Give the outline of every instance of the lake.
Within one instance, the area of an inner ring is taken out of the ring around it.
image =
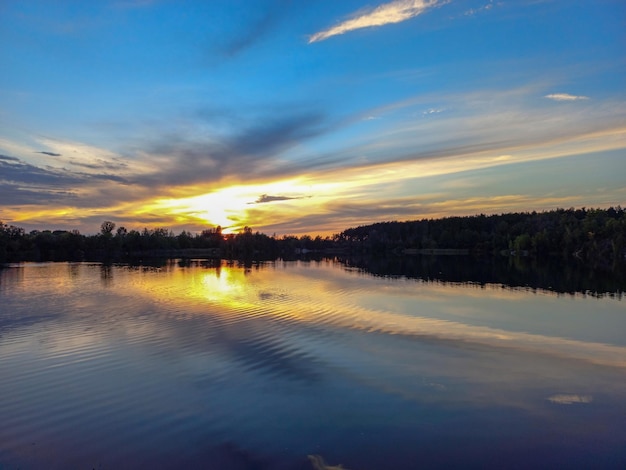
[[[23,263],[0,268],[0,469],[102,469],[141,468],[278,469],[344,469],[487,468],[626,468],[626,302],[620,289],[573,289],[569,294],[550,287],[566,276],[552,275],[545,287],[503,280],[486,275],[479,282],[442,272],[462,262],[449,260],[428,268],[433,275],[411,275],[338,260],[270,262],[247,265],[211,260],[167,261],[158,266],[107,265],[96,263]]]

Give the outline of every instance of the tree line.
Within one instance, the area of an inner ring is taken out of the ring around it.
[[[559,209],[543,212],[525,212],[407,221],[380,222],[348,229],[331,237],[291,236],[269,236],[247,227],[237,234],[224,234],[219,226],[194,234],[185,230],[177,235],[165,228],[129,230],[110,221],[102,222],[100,233],[93,235],[84,235],[76,230],[36,230],[26,233],[24,229],[0,222],[0,262],[23,261],[107,259],[148,256],[198,256],[237,259],[269,259],[279,257],[287,258],[309,252],[353,254],[398,254],[454,250],[465,253],[541,257],[554,256],[571,257],[593,262],[612,263],[624,260],[626,235],[626,211],[619,206],[606,209]]]
[[[22,228],[0,222],[0,262],[31,261],[121,260],[129,258],[154,257],[181,257],[190,256],[238,259],[270,259],[293,256],[306,251],[321,251],[329,248],[332,244],[332,238],[311,237],[306,235],[300,237],[290,236],[277,237],[255,232],[247,226],[238,234],[223,234],[221,227],[208,228],[197,234],[182,230],[178,235],[166,228],[145,228],[141,231],[129,230],[110,221],[103,221],[99,234],[91,235],[83,235],[77,230],[34,230],[28,233]]]
[[[357,247],[366,252],[421,250],[463,250],[469,253],[502,253],[538,257],[552,256],[573,257],[588,260],[618,261],[624,259],[626,235],[626,211],[619,206],[606,209],[559,209],[543,212],[528,212],[508,213],[488,216],[483,214],[463,217],[449,217],[438,219],[425,219],[417,221],[375,223],[345,230],[336,237],[338,242]]]

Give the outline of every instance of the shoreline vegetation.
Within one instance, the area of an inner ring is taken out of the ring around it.
[[[524,257],[533,259],[552,258],[576,260],[590,266],[610,268],[624,263],[626,256],[626,211],[619,206],[606,209],[559,209],[543,212],[528,212],[429,219],[401,222],[381,222],[347,229],[330,237],[292,236],[269,236],[246,227],[238,234],[223,234],[220,227],[209,228],[198,234],[183,231],[177,235],[165,228],[129,230],[110,221],[102,222],[100,234],[84,235],[76,230],[35,230],[27,233],[21,228],[0,222],[0,263],[27,261],[120,261],[145,258],[213,258],[251,260],[287,259],[312,254],[343,256],[363,256],[458,255]]]

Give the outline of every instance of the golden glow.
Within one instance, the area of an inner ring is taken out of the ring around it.
[[[299,178],[249,185],[236,185],[218,189],[210,193],[190,197],[159,199],[144,206],[137,214],[156,212],[179,223],[192,220],[223,228],[225,233],[240,231],[245,226],[257,228],[295,221],[305,216],[331,214],[339,199],[346,206],[353,203],[363,208],[381,205],[378,188],[385,186],[390,190],[388,197],[393,200],[392,188],[403,181],[450,174],[516,163],[557,158],[619,147],[626,129],[616,129],[611,131],[590,134],[564,142],[558,139],[538,147],[499,149],[503,152],[483,151],[442,159],[428,159],[375,164],[303,175]],[[423,199],[428,206],[428,216],[466,215],[486,211],[505,211],[532,208],[553,208],[560,205],[575,205],[576,197],[560,198],[529,197],[522,194],[508,194],[495,197],[479,197],[463,200],[456,199],[436,200],[428,195],[414,194],[412,199],[417,217],[421,210],[415,203]],[[307,227],[302,232],[327,235],[345,229],[353,224],[372,222],[353,219],[346,213],[340,226]],[[257,202],[263,194],[279,198],[265,203]],[[389,217],[398,218],[394,213],[390,212]]]
[[[221,226],[224,233],[239,232],[243,227],[254,225],[252,221],[258,221],[250,214],[260,211],[267,217],[266,224],[287,215],[296,216],[306,209],[319,204],[342,186],[338,183],[322,183],[308,184],[306,178],[299,178],[290,180],[248,185],[238,185],[222,188],[210,193],[189,197],[158,199],[143,206],[136,214],[155,212],[180,220],[197,220],[213,226]],[[264,195],[278,199],[265,202],[261,199]],[[317,194],[313,200],[312,194]]]
[[[181,304],[179,311],[223,316],[228,322],[239,321],[245,317],[260,316],[292,322],[315,324],[321,322],[339,328],[373,331],[389,334],[412,335],[477,344],[506,349],[511,348],[535,353],[551,355],[616,367],[626,367],[626,347],[475,325],[466,322],[466,315],[483,310],[480,302],[508,302],[511,307],[532,302],[535,297],[521,290],[506,290],[497,285],[483,287],[419,282],[411,282],[412,288],[407,290],[405,282],[392,285],[370,280],[364,289],[347,296],[344,284],[346,277],[342,270],[328,262],[317,266],[292,267],[288,270],[281,269],[280,265],[263,269],[261,275],[238,267],[222,266],[215,270],[193,268],[175,269],[167,276],[149,275],[144,278],[145,282],[136,286],[136,294],[161,302]],[[429,315],[421,316],[414,313],[416,304]],[[201,306],[205,303],[222,307],[208,310]],[[459,308],[453,320],[446,318],[455,308]],[[441,319],[438,312],[447,313]],[[385,300],[384,304],[380,303],[381,294]]]
[[[141,210],[156,211],[167,216],[188,218],[202,221],[208,225],[221,226],[226,234],[234,228],[239,228],[239,220],[249,200],[236,187],[220,189],[215,192],[196,196],[177,199],[158,199],[153,203],[147,205]]]
[[[203,273],[200,277],[199,282],[195,284],[192,293],[195,297],[224,304],[240,303],[241,297],[245,292],[244,288],[243,273],[242,269],[235,269],[228,267],[222,267],[213,272]]]
[[[516,194],[477,195],[463,198],[455,197],[454,188],[441,183],[437,194],[422,191],[420,180],[447,175],[457,178],[459,174],[480,169],[611,150],[623,147],[626,128],[614,128],[599,132],[556,138],[523,146],[502,147],[496,150],[468,151],[446,157],[420,158],[398,161],[365,163],[347,168],[326,169],[290,178],[251,183],[214,183],[210,191],[200,184],[159,189],[158,193],[150,195],[131,186],[117,186],[116,191],[117,199],[123,201],[108,206],[74,207],[55,205],[53,198],[48,205],[3,207],[0,219],[6,222],[36,224],[52,229],[63,228],[92,233],[99,231],[99,221],[94,225],[93,220],[111,220],[130,229],[140,230],[144,227],[169,227],[176,233],[183,229],[197,232],[208,227],[221,226],[225,234],[239,232],[246,226],[266,233],[291,234],[330,235],[353,226],[377,221],[372,213],[389,220],[399,220],[533,209],[538,210],[581,205],[602,206],[618,204],[623,198],[623,191],[614,188],[607,196],[600,192],[565,196]],[[77,198],[98,201],[100,191],[109,192],[110,181],[75,190]],[[65,144],[46,142],[54,151],[66,150]],[[361,149],[368,154],[368,144]],[[369,212],[373,207],[379,212]]]

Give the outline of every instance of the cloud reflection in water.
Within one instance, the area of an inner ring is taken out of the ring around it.
[[[0,286],[3,304],[0,314],[0,395],[7,398],[0,408],[0,439],[0,462],[33,468],[67,455],[66,466],[86,468],[97,459],[112,468],[160,462],[171,467],[217,461],[227,468],[307,468],[342,464],[346,468],[411,468],[411,462],[459,464],[476,452],[511,458],[506,452],[522,452],[528,464],[532,456],[563,455],[585,462],[619,457],[619,444],[625,437],[620,413],[626,393],[624,344],[612,339],[625,327],[624,304],[612,298],[568,298],[507,289],[373,277],[357,271],[349,272],[333,262],[307,263],[273,263],[250,267],[168,263],[158,267],[109,266],[104,280],[101,265],[75,264],[27,265],[0,271]],[[575,325],[565,338],[551,333],[551,324],[561,321]],[[38,442],[38,456],[18,457],[26,442]],[[590,445],[591,434],[605,446],[596,453]]]

